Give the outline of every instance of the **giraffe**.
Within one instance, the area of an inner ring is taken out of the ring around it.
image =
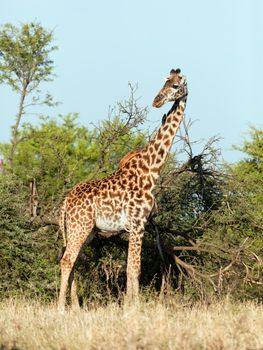
[[[76,260],[84,248],[94,237],[97,233],[102,235],[109,236],[125,231],[129,233],[129,242],[127,264],[126,300],[132,300],[138,296],[139,288],[139,280],[141,261],[141,250],[145,224],[150,215],[155,204],[155,199],[152,192],[162,169],[165,163],[174,138],[184,114],[186,99],[188,93],[186,79],[181,73],[180,69],[172,69],[164,85],[153,101],[152,105],[157,108],[169,101],[175,102],[169,112],[163,116],[162,124],[155,136],[144,148],[129,152],[121,161],[117,170],[106,178],[90,182],[82,182],[74,187],[68,194],[63,203],[60,215],[60,226],[64,240],[64,252],[60,262],[61,270],[61,282],[58,303],[59,308],[64,308],[66,303],[66,292],[69,283],[72,305],[78,306],[77,292],[74,277],[74,267]]]

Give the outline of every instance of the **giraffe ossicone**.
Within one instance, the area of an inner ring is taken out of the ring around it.
[[[60,216],[60,226],[64,240],[64,253],[60,262],[61,270],[61,281],[58,306],[64,308],[66,301],[66,295],[68,284],[70,289],[72,305],[78,305],[77,290],[74,278],[74,265],[79,255],[86,245],[93,239],[96,234],[101,234],[108,237],[124,230],[129,233],[129,242],[127,266],[127,278],[126,297],[130,300],[139,295],[139,279],[141,264],[141,250],[145,224],[155,205],[153,190],[165,163],[174,138],[184,114],[187,92],[186,78],[182,75],[179,69],[171,70],[169,76],[164,85],[153,101],[153,106],[158,108],[169,101],[174,101],[173,105],[155,136],[144,148],[129,152],[121,161],[117,170],[106,178],[91,182],[83,182],[77,185],[69,192],[62,205]]]

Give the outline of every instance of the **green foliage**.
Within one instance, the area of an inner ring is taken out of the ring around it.
[[[144,135],[138,132],[134,134],[130,132],[123,135],[118,135],[114,140],[106,146],[104,134],[111,128],[120,128],[121,123],[116,116],[111,124],[107,123],[102,125],[99,133],[96,129],[91,130],[77,125],[77,114],[70,114],[61,117],[57,120],[46,117],[41,117],[41,122],[37,127],[30,124],[25,124],[19,134],[21,140],[17,147],[16,156],[13,163],[13,173],[25,183],[29,185],[30,181],[34,178],[36,179],[38,195],[42,211],[44,212],[58,206],[61,202],[66,191],[82,180],[93,179],[104,176],[116,169],[120,160],[125,154],[127,149],[133,149],[143,144],[144,140]],[[0,146],[0,149],[6,160],[10,151],[11,144],[4,144]]]
[[[29,92],[37,88],[40,82],[52,80],[53,70],[53,62],[50,58],[50,53],[56,49],[56,47],[51,45],[53,39],[53,35],[52,31],[47,31],[38,23],[31,22],[31,23],[22,24],[19,29],[11,24],[6,24],[1,28],[0,35],[0,81],[9,85],[17,92],[22,90],[23,84],[26,84]]]
[[[48,232],[43,231],[34,232],[28,223],[29,219],[25,210],[25,202],[28,196],[27,189],[20,180],[13,176],[7,175],[1,175],[0,178],[0,273],[0,298],[21,295],[29,297],[41,296],[42,299],[49,299],[54,298],[58,281],[58,267],[56,263],[58,253],[54,244],[54,235],[52,231]]]
[[[229,177],[224,189],[224,198],[221,207],[214,217],[214,227],[212,232],[206,232],[206,239],[215,242],[218,240],[220,245],[232,251],[232,258],[234,270],[230,275],[228,288],[238,296],[244,297],[253,297],[262,298],[261,292],[263,276],[262,251],[263,239],[262,240],[263,217],[263,147],[263,131],[256,128],[251,128],[250,133],[250,139],[244,141],[243,146],[237,148],[245,153],[245,158],[229,168]]]
[[[90,171],[96,159],[96,152],[94,144],[91,141],[91,133],[83,127],[78,127],[76,123],[77,115],[68,115],[64,117],[60,117],[60,121],[53,120],[47,117],[41,119],[41,124],[35,127],[29,124],[24,125],[19,135],[21,140],[17,147],[17,150],[13,165],[13,171],[24,183],[28,184],[34,177],[36,180],[39,199],[43,208],[47,207],[54,206],[63,193],[64,189],[68,186],[70,187],[77,181],[84,178]],[[2,152],[6,158],[9,153],[10,144],[2,145]]]
[[[16,92],[20,95],[19,105],[14,124],[12,127],[12,136],[11,145],[9,148],[8,163],[10,172],[13,170],[13,163],[18,143],[20,142],[19,135],[19,130],[22,118],[28,106],[44,105],[53,106],[57,104],[53,101],[53,97],[48,92],[44,98],[41,97],[41,92],[38,88],[40,83],[52,80],[53,76],[53,62],[50,58],[50,53],[57,48],[51,45],[53,38],[53,33],[44,29],[40,24],[32,22],[23,24],[18,28],[10,24],[3,25],[0,31],[0,83],[4,83],[8,85]],[[32,92],[36,93],[32,97],[30,103],[27,99]]]
[[[262,229],[263,225],[263,190],[262,192],[263,184],[263,130],[259,129],[260,128],[251,127],[249,134],[251,140],[245,140],[242,147],[237,147],[237,149],[245,153],[246,157],[244,160],[242,160],[232,167],[233,176],[237,177],[240,182],[241,182],[243,191],[243,196],[245,196],[247,200],[247,205],[245,209],[247,217],[253,218]]]

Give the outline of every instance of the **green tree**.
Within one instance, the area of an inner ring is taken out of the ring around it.
[[[29,218],[25,210],[25,204],[28,198],[28,189],[21,180],[12,174],[0,174],[0,299],[12,296],[40,297],[45,300],[55,297],[56,290],[58,283],[58,260],[59,252],[55,243],[55,238],[54,229],[36,231],[33,227],[28,224]]]
[[[20,97],[18,111],[16,116],[15,123],[12,128],[12,137],[9,158],[9,164],[12,169],[15,154],[19,141],[18,134],[22,116],[25,112],[25,102],[29,94],[36,93],[26,105],[36,105],[45,104],[50,106],[54,104],[52,97],[48,93],[43,99],[40,95],[39,85],[43,82],[51,81],[53,77],[53,62],[49,55],[58,47],[52,46],[53,36],[53,32],[45,29],[38,23],[31,22],[23,24],[19,28],[9,24],[5,24],[0,31],[0,82],[9,85]]]
[[[192,254],[192,261],[198,261],[198,265],[204,273],[198,277],[214,283],[213,288],[219,293],[229,293],[239,298],[257,298],[262,299],[263,271],[263,260],[262,251],[263,241],[262,236],[263,220],[263,133],[261,129],[253,127],[249,131],[250,138],[245,140],[237,149],[244,152],[245,158],[233,165],[227,165],[224,170],[225,176],[219,188],[222,194],[221,199],[215,210],[208,212],[198,224],[201,229],[202,235],[198,242],[193,248],[198,250],[198,255]]]
[[[254,218],[255,222],[263,228],[263,190],[262,192],[263,184],[263,130],[255,127],[251,127],[249,133],[250,139],[244,141],[242,146],[235,148],[240,151],[241,151],[245,154],[245,158],[232,167],[233,175],[237,177],[242,184],[244,190],[244,194],[249,198],[248,206],[246,210],[248,217]]]

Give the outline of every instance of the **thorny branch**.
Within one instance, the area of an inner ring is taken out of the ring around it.
[[[185,172],[191,173],[197,175],[199,179],[201,194],[203,194],[204,190],[204,185],[205,177],[209,177],[216,178],[221,182],[227,175],[223,171],[219,171],[220,165],[217,163],[220,158],[220,150],[215,146],[221,138],[216,136],[210,138],[203,146],[201,150],[198,154],[194,155],[193,146],[199,144],[205,140],[200,140],[194,141],[190,140],[190,128],[192,127],[193,123],[191,119],[188,120],[184,119],[182,123],[182,127],[179,131],[176,143],[180,142],[181,146],[177,152],[178,155],[182,154],[186,154],[188,158],[184,163],[178,162],[180,166],[172,170],[162,178],[160,183],[156,189],[155,194],[160,193],[163,189],[168,187],[176,177]]]
[[[161,227],[151,219],[151,224],[155,231],[159,231],[158,236],[158,249],[162,262],[168,261],[165,258],[166,255],[172,257],[176,267],[181,275],[185,278],[195,281],[202,285],[202,280],[208,281],[216,292],[221,293],[224,280],[226,277],[226,273],[236,268],[240,269],[242,266],[246,269],[243,273],[243,281],[253,284],[263,285],[263,280],[259,277],[256,279],[252,272],[253,268],[248,266],[243,260],[244,256],[248,254],[254,256],[258,264],[262,267],[263,263],[262,259],[259,257],[249,249],[251,243],[248,238],[248,237],[237,247],[227,250],[219,246],[205,242],[195,243],[191,240],[189,240],[190,246],[173,246],[165,241],[165,236],[170,233],[167,229]],[[191,252],[204,253],[220,257],[221,261],[226,260],[226,264],[224,266],[220,266],[215,272],[207,271],[203,271],[202,267],[191,262],[186,262],[183,257],[190,261],[192,260],[191,255],[181,254],[184,252]],[[166,269],[166,271],[172,267],[171,263]],[[162,229],[162,241],[160,238],[160,232]],[[178,232],[173,232],[174,234],[178,234]],[[222,254],[224,255],[224,259],[222,259]]]
[[[129,151],[127,147],[127,139],[123,140],[123,145],[120,144],[122,136],[131,136],[133,132],[138,131],[139,126],[145,121],[148,112],[148,108],[138,106],[138,100],[135,96],[138,87],[129,83],[130,97],[126,100],[117,103],[116,107],[112,108],[109,108],[108,119],[102,122],[102,124],[96,125],[93,124],[94,129],[97,131],[96,136],[96,142],[100,150],[100,159],[97,166],[97,170],[92,174],[93,178],[101,171],[105,168],[105,164],[109,159],[112,150],[114,149],[115,145],[122,146],[124,150]]]

